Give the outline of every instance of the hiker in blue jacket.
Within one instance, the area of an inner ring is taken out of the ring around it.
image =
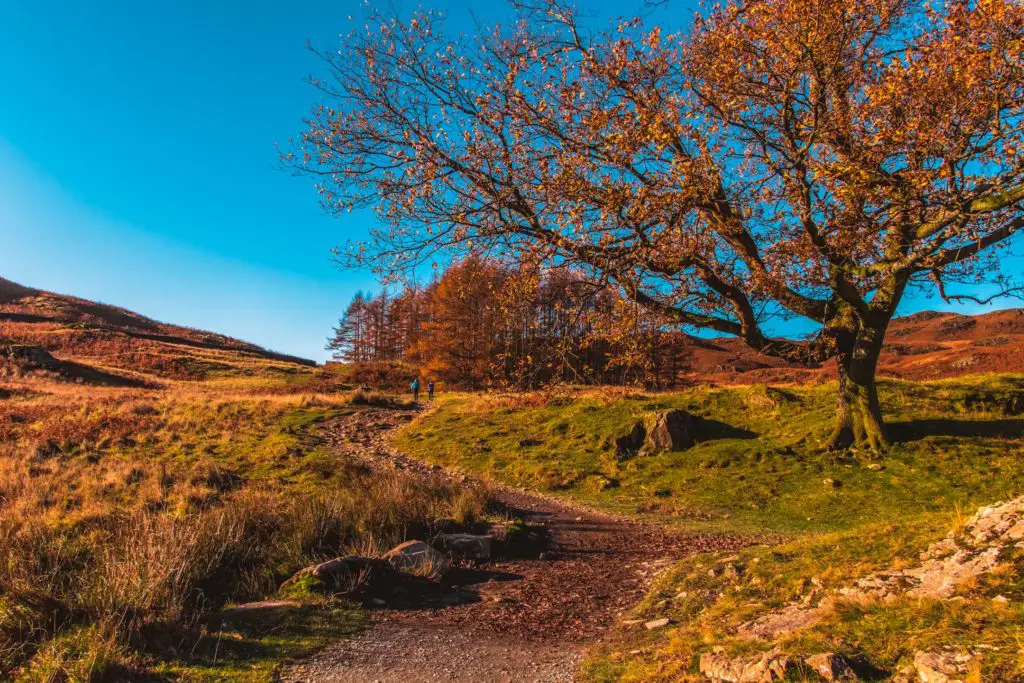
[[[411,388],[414,396],[414,402],[418,402],[420,387],[420,383],[418,378],[415,378],[411,384]]]

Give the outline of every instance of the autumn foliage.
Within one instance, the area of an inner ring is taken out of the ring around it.
[[[696,16],[691,30],[672,34],[635,18],[601,31],[586,25],[560,0],[521,2],[517,21],[471,37],[446,35],[436,14],[424,11],[405,21],[378,16],[324,56],[329,72],[319,84],[324,94],[289,162],[318,178],[324,204],[332,212],[373,205],[384,222],[369,241],[352,251],[353,260],[392,274],[450,254],[497,254],[522,264],[571,264],[673,323],[738,337],[762,353],[806,363],[835,359],[839,372],[839,407],[831,445],[879,448],[887,441],[873,378],[887,326],[908,288],[931,287],[947,298],[966,297],[960,283],[988,283],[990,294],[1014,289],[999,270],[998,251],[1024,224],[1024,40],[1024,5],[1014,0],[758,0],[726,3]],[[800,344],[770,336],[764,322],[776,316],[800,318],[817,332]]]
[[[403,389],[416,374],[443,382],[445,386],[476,389],[487,387],[533,387],[550,382],[591,383],[641,383],[665,387],[677,385],[681,356],[687,352],[677,336],[643,309],[577,273],[558,271],[531,274],[496,262],[470,257],[451,264],[438,278],[425,286],[408,286],[392,296],[385,291],[375,296],[357,292],[327,343],[337,360],[352,364],[350,375],[367,378],[366,383],[376,387]],[[389,386],[400,376],[400,387]]]

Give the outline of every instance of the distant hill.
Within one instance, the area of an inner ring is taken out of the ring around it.
[[[254,374],[270,365],[286,371],[288,366],[316,366],[314,361],[278,353],[220,334],[159,322],[123,308],[31,288],[0,278],[0,346],[22,346],[41,350],[63,361],[111,370],[120,370],[171,379],[205,379],[216,374]],[[58,367],[44,360],[42,354],[8,351],[7,359],[34,357],[40,366]]]
[[[88,381],[128,384],[150,377],[172,379],[205,379],[219,376],[263,374],[267,372],[291,372],[316,362],[270,351],[256,345],[216,333],[159,322],[123,308],[35,289],[0,278],[0,347],[13,344],[39,349],[56,357],[52,363],[24,350],[9,357],[35,357],[41,366],[65,362],[64,373]],[[1024,372],[1024,309],[1009,309],[974,316],[927,311],[895,319],[889,328],[878,374],[909,379],[936,379],[983,372]],[[830,362],[819,368],[803,368],[756,353],[736,338],[705,339],[687,336],[678,374],[687,381],[738,384],[765,382],[824,382],[835,373]]]
[[[894,319],[889,328],[879,366],[879,375],[910,379],[936,379],[983,372],[1024,372],[1024,308],[997,311],[974,316],[945,312],[926,311]],[[820,368],[805,369],[757,353],[736,338],[700,339],[692,337],[687,340],[684,374],[691,380],[729,383],[822,381],[832,376],[835,370],[830,362]]]

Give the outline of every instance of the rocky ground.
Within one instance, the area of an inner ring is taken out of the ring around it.
[[[707,535],[676,536],[659,527],[619,519],[521,491],[499,488],[495,495],[511,516],[522,520],[539,533],[537,546],[471,566],[457,567],[444,575],[430,601],[400,607],[385,604],[372,611],[372,627],[357,637],[340,641],[307,660],[283,670],[281,681],[403,681],[570,681],[585,646],[603,638],[619,614],[640,600],[652,577],[683,554],[739,547],[750,540]],[[411,459],[391,446],[390,432],[414,417],[413,412],[381,408],[361,411],[331,423],[326,431],[333,448],[378,470],[402,469],[418,477],[448,479],[465,486],[474,484],[470,479]]]

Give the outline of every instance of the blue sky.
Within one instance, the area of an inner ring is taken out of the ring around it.
[[[133,0],[0,0],[0,203],[0,276],[29,285],[124,306],[161,320],[223,332],[283,351],[324,360],[323,341],[354,291],[375,286],[369,273],[341,272],[330,260],[330,247],[364,234],[373,214],[355,213],[337,219],[323,215],[310,181],[278,169],[276,145],[301,131],[301,119],[318,95],[304,80],[319,69],[319,61],[306,50],[306,42],[332,48],[361,10],[353,0],[328,2]],[[468,25],[470,0],[445,4]]]
[[[329,258],[331,247],[362,235],[374,217],[364,212],[331,219],[320,211],[311,182],[278,169],[275,146],[301,131],[301,118],[317,97],[304,78],[319,71],[319,61],[305,49],[306,41],[329,49],[362,13],[356,0],[255,1],[138,0],[0,0],[0,195],[0,276],[29,285],[120,305],[161,320],[222,332],[278,350],[322,360],[324,339],[354,291],[375,286],[368,272],[340,272]],[[455,29],[471,30],[470,9],[485,20],[506,10],[502,3],[441,0],[431,6],[447,9]],[[622,2],[596,0],[584,4],[600,17],[628,10]],[[923,305],[911,300],[904,311]]]

